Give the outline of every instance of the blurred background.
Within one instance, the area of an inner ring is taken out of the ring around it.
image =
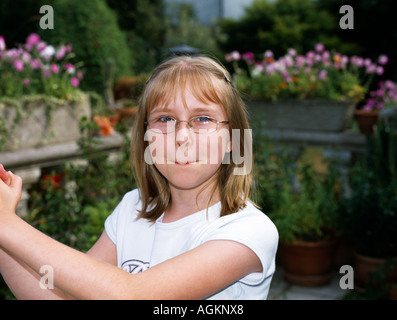
[[[284,282],[303,287],[320,287],[335,283],[340,265],[353,265],[352,290],[343,292],[344,299],[396,299],[397,283],[397,47],[396,0],[38,0],[0,0],[0,163],[25,179],[23,197],[18,213],[36,227],[60,241],[83,251],[87,250],[102,232],[104,221],[125,193],[136,186],[130,170],[129,151],[131,129],[140,95],[150,73],[161,61],[174,54],[205,54],[216,58],[231,72],[234,82],[247,104],[252,127],[255,158],[253,199],[276,224],[281,235],[277,261]],[[306,242],[312,248],[317,241],[326,251],[313,261],[323,261],[319,271],[312,260],[306,261]],[[44,4],[53,8],[53,29],[43,29],[40,23],[48,12],[39,13]],[[375,117],[370,129],[363,131],[358,121],[360,112]],[[346,4],[353,10],[348,18],[353,28],[342,29],[341,20],[348,13],[339,11]],[[0,282],[0,299],[14,299],[5,284]],[[336,109],[347,109],[334,129],[326,126],[340,118]],[[276,290],[286,291],[283,285],[271,293],[273,298],[283,298]],[[308,111],[313,105],[317,112],[311,120]],[[287,260],[290,256],[298,264],[297,269]]]

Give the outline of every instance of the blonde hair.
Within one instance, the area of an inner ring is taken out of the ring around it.
[[[147,82],[139,103],[139,107],[132,133],[131,150],[131,164],[136,182],[140,190],[142,205],[140,216],[154,222],[167,208],[171,200],[171,195],[167,180],[161,174],[154,165],[147,164],[144,158],[144,154],[148,143],[144,138],[146,128],[145,123],[151,110],[158,105],[171,103],[177,94],[182,93],[183,104],[187,107],[184,94],[187,85],[197,100],[203,103],[212,103],[222,105],[226,112],[229,123],[230,136],[233,129],[239,129],[240,135],[240,150],[242,154],[250,152],[248,159],[252,162],[252,148],[244,143],[244,129],[249,129],[245,106],[236,89],[230,80],[230,75],[227,70],[211,58],[200,56],[192,57],[180,56],[169,59],[156,68]],[[252,170],[242,175],[234,175],[234,169],[243,166],[230,161],[230,163],[222,163],[217,172],[217,186],[221,199],[221,216],[233,213],[245,207],[250,191],[252,176]],[[218,78],[223,81],[213,81]],[[213,200],[209,199],[208,205]]]

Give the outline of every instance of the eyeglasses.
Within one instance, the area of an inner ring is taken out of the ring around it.
[[[218,121],[209,117],[205,116],[201,116],[195,117],[187,121],[182,121],[176,120],[171,117],[166,116],[162,116],[145,122],[146,125],[149,125],[149,129],[158,130],[158,132],[164,134],[171,133],[175,131],[178,124],[182,122],[186,122],[189,129],[196,133],[209,133],[217,131],[219,124],[228,124],[230,121]]]

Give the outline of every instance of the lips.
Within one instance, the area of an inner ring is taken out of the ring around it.
[[[180,161],[180,162],[178,161],[173,162],[177,165],[183,165],[181,166],[186,165],[197,163],[197,161]]]

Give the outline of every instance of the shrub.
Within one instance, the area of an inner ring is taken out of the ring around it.
[[[92,0],[88,1],[70,0],[60,0],[54,2],[53,6],[56,17],[55,26],[53,30],[45,30],[41,31],[41,37],[46,40],[55,43],[72,43],[74,52],[84,64],[86,78],[82,88],[86,90],[91,90],[102,94],[104,87],[104,77],[105,63],[108,58],[112,58],[115,62],[115,76],[131,75],[131,57],[124,33],[118,27],[116,14],[106,5],[105,0]]]

